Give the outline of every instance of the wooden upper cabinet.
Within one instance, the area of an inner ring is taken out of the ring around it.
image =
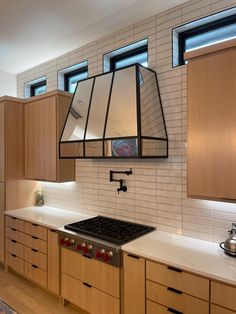
[[[0,153],[0,182],[4,182],[5,180],[5,173],[4,169],[5,157],[4,159],[5,152],[3,148],[4,148],[5,144],[5,121],[4,116],[5,110],[5,106],[4,102],[0,102],[0,148],[1,146]]]
[[[189,197],[230,201],[236,199],[236,192],[235,188],[236,182],[236,83],[236,47],[232,47],[220,50],[218,44],[216,51],[201,49],[201,56],[197,52],[186,54],[186,59],[188,59],[187,71],[188,77],[187,81],[188,91],[188,132],[187,143],[188,147],[187,166],[187,188]]]
[[[57,182],[73,181],[75,178],[75,160],[59,160],[59,141],[69,107],[72,97],[69,93],[57,91],[54,92],[50,92],[43,95],[32,98],[27,101],[24,106],[24,122],[25,154],[25,178],[30,179]]]

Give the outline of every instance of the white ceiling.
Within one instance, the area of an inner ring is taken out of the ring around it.
[[[82,46],[90,42],[145,18],[187,1],[185,0],[0,0],[0,70],[12,73],[19,73],[44,62],[52,59],[72,50]]]

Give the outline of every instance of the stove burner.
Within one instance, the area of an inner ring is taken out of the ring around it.
[[[96,217],[92,218],[82,221],[70,224],[64,226],[64,228],[75,232],[84,234],[104,240],[110,242],[117,244],[122,245],[143,235],[156,229],[149,226],[128,222],[110,218],[101,216]]]

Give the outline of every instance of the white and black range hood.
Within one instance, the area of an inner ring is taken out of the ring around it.
[[[69,110],[60,141],[60,158],[154,158],[159,157],[164,158],[168,158],[168,140],[156,72],[137,64],[95,76],[78,82],[76,90]]]

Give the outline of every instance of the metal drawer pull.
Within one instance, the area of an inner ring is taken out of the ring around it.
[[[133,254],[128,254],[129,257],[136,259],[140,259],[140,257],[139,256],[131,255]]]
[[[87,287],[91,288],[92,286],[91,285],[84,282],[83,281],[83,285],[85,285]]]
[[[180,294],[182,294],[182,291],[175,289],[171,287],[168,287],[167,290],[168,290],[175,293]]]
[[[39,237],[33,236],[32,237],[32,238],[37,240],[38,238]]]
[[[51,232],[57,233],[57,231],[52,229],[50,229],[50,233]]]
[[[38,227],[38,224],[32,223],[32,225]]]
[[[37,252],[39,251],[37,250],[32,248],[32,251]]]
[[[182,272],[182,270],[171,266],[168,266],[167,269],[180,273]]]
[[[11,254],[12,257],[18,257],[14,254]]]
[[[11,217],[11,219],[16,220],[18,218],[15,217]]]
[[[168,308],[167,311],[173,313],[178,314],[182,314],[184,313],[171,308]]]
[[[11,228],[12,231],[18,231],[14,228]]]
[[[37,266],[33,264],[32,263],[32,267],[33,267],[37,269],[39,267]]]
[[[11,242],[16,243],[18,242],[15,240],[11,240]]]

